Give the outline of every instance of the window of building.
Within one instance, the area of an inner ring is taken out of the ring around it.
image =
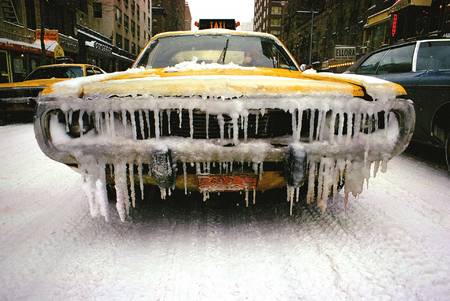
[[[278,30],[272,30],[269,32],[273,35],[278,36],[280,35],[280,31]]]
[[[136,44],[133,42],[132,42],[131,47],[131,51],[134,55],[136,52]]]
[[[124,16],[124,27],[127,32],[129,28],[129,18],[125,13]]]
[[[120,34],[116,33],[116,45],[118,48],[122,48],[122,36]]]
[[[126,37],[124,40],[124,50],[129,51],[130,49],[130,44],[128,39]]]
[[[279,18],[272,18],[270,21],[270,25],[273,26],[281,26],[281,19]]]
[[[131,24],[131,33],[134,38],[135,35],[135,23],[132,19]]]
[[[120,9],[118,8],[116,8],[116,12],[115,19],[116,21],[119,26],[122,25],[122,13]]]
[[[126,8],[128,8],[129,0],[124,0],[124,4]]]
[[[135,5],[135,1],[133,0],[131,2],[131,9],[133,17],[135,13],[135,8],[136,10]]]
[[[136,4],[137,21],[139,22],[140,20],[140,8],[138,4]],[[145,21],[145,18],[144,19]]]
[[[139,42],[140,39],[140,25],[137,25],[137,38]]]
[[[94,2],[93,5],[93,14],[94,18],[102,18],[102,3],[100,2]]]
[[[281,15],[281,7],[277,6],[272,6],[271,9],[271,14],[274,15]]]

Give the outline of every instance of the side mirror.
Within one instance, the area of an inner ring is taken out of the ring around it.
[[[305,71],[307,69],[307,65],[305,64],[301,64],[300,66],[300,70],[303,71]]]

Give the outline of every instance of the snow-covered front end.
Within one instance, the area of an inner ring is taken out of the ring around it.
[[[244,191],[246,205],[256,201],[256,192],[287,186],[287,197],[291,205],[300,198],[300,187],[305,187],[307,203],[315,202],[324,210],[329,197],[335,196],[340,188],[345,187],[345,194],[358,195],[363,189],[364,182],[380,168],[385,170],[387,161],[404,150],[410,141],[414,125],[414,111],[410,101],[400,98],[405,93],[401,87],[381,80],[362,77],[325,74],[303,74],[298,71],[236,66],[232,64],[199,64],[194,62],[177,68],[150,69],[132,69],[124,73],[103,75],[61,83],[40,99],[35,124],[36,137],[42,150],[52,159],[79,168],[83,175],[84,187],[90,202],[91,213],[107,216],[106,203],[106,183],[114,184],[119,215],[124,220],[130,207],[135,206],[136,198],[142,198],[145,184],[159,185],[163,199],[174,189],[199,190],[207,200],[210,193],[218,191]]]

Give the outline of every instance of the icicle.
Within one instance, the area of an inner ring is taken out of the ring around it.
[[[140,139],[145,139],[145,135],[144,122],[143,114],[142,110],[139,110],[138,112],[140,125],[140,130],[141,136],[142,138]]]
[[[353,124],[354,124],[354,138],[355,138],[359,137],[361,128],[361,113],[355,113],[355,120]]]
[[[301,137],[302,124],[303,110],[297,109],[297,124],[296,135],[295,139],[296,141],[300,141]]]
[[[362,121],[362,125],[361,127],[362,131],[360,132],[365,133],[366,133],[366,113],[363,113]]]
[[[138,172],[140,188],[141,195],[140,193],[141,199],[141,201],[144,200],[144,187],[143,176],[143,172],[142,159],[139,157],[137,160]]]
[[[83,117],[84,111],[80,110],[79,117],[79,127],[80,139],[83,135]]]
[[[347,112],[347,130],[346,143],[350,143],[352,138],[353,120],[353,113],[351,112]]]
[[[297,120],[297,116],[296,112],[295,108],[293,112],[291,112],[291,125],[292,129],[293,139],[296,140],[297,134],[297,125],[298,127]]]
[[[253,201],[252,202],[254,206],[256,203],[256,191],[257,190],[253,189]]]
[[[223,116],[221,114],[217,116],[219,126],[220,130],[220,143],[223,143],[224,137],[224,128],[225,124]]]
[[[69,110],[68,113],[68,120],[69,124],[72,124],[73,115],[73,111],[71,110]]]
[[[167,195],[167,190],[165,188],[161,188],[160,186],[160,196],[162,200],[165,200]]]
[[[309,166],[308,182],[307,199],[307,204],[309,204],[313,201],[314,195],[315,178],[316,170],[316,162],[312,161],[310,161]]]
[[[259,117],[259,112],[257,112],[255,116],[255,135],[259,134],[258,133],[258,129]]]
[[[344,121],[344,112],[339,112],[338,115],[339,113],[339,117],[338,134],[338,138],[337,138],[339,142],[341,140],[343,135]]]
[[[127,119],[126,110],[122,110],[121,112],[122,120],[122,124],[124,128],[124,132],[126,132],[127,128]]]
[[[296,203],[300,202],[299,201],[299,194],[300,190],[299,192],[300,188],[298,187],[295,188],[296,199]]]
[[[127,184],[127,179],[126,162],[115,162],[114,165],[115,190],[116,192],[116,208],[120,218],[123,222],[125,220],[125,216],[128,215],[129,211],[130,201],[129,203]]]
[[[247,208],[249,204],[249,194],[248,189],[245,189],[245,204]]]
[[[106,135],[109,136],[111,135],[111,126],[109,113],[106,111],[107,112],[102,112],[102,116],[104,116],[103,120],[102,121],[103,126],[106,128]]]
[[[109,113],[109,117],[111,132],[111,136],[114,137],[116,136],[115,123],[115,121],[114,112],[112,111],[107,112]]]
[[[130,162],[132,163],[128,163],[129,171],[129,180],[130,184],[131,196],[132,204],[133,208],[135,208],[136,202],[135,190],[134,175],[134,162]]]
[[[64,111],[65,119],[65,130],[67,134],[70,130],[69,125],[68,119],[69,121],[69,114],[68,112],[70,111],[66,111],[65,113]]]
[[[183,167],[183,173],[184,183],[184,187],[185,195],[187,195],[187,175],[186,166],[186,162],[184,162],[182,163]]]
[[[166,110],[167,117],[168,121],[168,134],[171,135],[171,110]]]
[[[243,115],[244,131],[244,141],[247,142],[248,132],[247,133],[248,129],[248,115],[244,116]]]
[[[230,164],[230,173],[234,172],[233,171],[233,161],[231,161]]]
[[[209,115],[210,114],[206,113],[206,118],[205,116],[206,120],[206,139],[209,139]]]
[[[188,112],[189,110],[189,116],[190,132],[190,137],[192,140],[194,135],[193,118],[193,109],[189,109]]]
[[[334,142],[335,134],[335,129],[336,119],[337,113],[336,113],[333,111],[331,111],[331,117],[329,127],[329,138],[330,142]]]
[[[160,110],[156,109],[154,111],[154,120],[155,138],[158,139],[159,139],[160,135],[160,126],[159,111]]]
[[[387,138],[388,132],[388,119],[389,113],[388,115],[387,111],[384,111],[384,134]]]
[[[179,116],[179,128],[183,127],[182,126],[182,109],[180,108],[178,112]]]
[[[316,135],[315,139],[318,140],[319,140],[321,130],[322,126],[322,122],[323,114],[321,110],[318,110],[318,117],[316,131]]]
[[[163,135],[163,131],[164,117],[164,111],[159,111],[159,119],[160,123],[159,121],[160,131],[159,130],[161,136],[162,133]]]
[[[256,176],[257,174],[258,176],[258,164],[257,162],[253,162],[252,164],[252,168]]]
[[[377,112],[375,113],[374,114],[374,132],[378,130],[378,112]]]
[[[295,190],[295,187],[287,186],[287,202],[291,203],[290,204],[290,214],[292,217],[293,211],[293,206]]]
[[[314,129],[315,110],[311,109],[310,112],[310,122],[309,137],[309,141],[311,142],[313,141]]]
[[[130,111],[131,124],[132,126],[133,139],[136,140],[137,138],[136,122],[135,115],[134,111]]]
[[[374,162],[373,177],[376,177],[378,173],[380,166],[381,161],[376,161]]]
[[[102,131],[100,119],[100,114],[102,113],[95,111],[94,116],[95,120],[94,125],[96,132],[100,135],[102,135]],[[67,123],[66,125],[68,125]]]
[[[239,138],[238,140],[239,134],[238,121],[238,117],[236,116],[232,116],[233,134],[233,141],[234,145],[237,145],[239,142]]]
[[[151,130],[150,115],[150,111],[146,110],[145,109],[144,113],[146,121],[147,127],[147,138],[150,139],[151,137]]]
[[[200,163],[199,162],[195,162],[196,172],[197,175],[201,174],[201,170]]]

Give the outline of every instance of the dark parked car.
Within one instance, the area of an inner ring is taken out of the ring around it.
[[[434,39],[409,42],[380,49],[364,56],[346,72],[374,76],[400,84],[406,89],[409,98],[413,100],[416,113],[416,125],[412,141],[432,145],[444,149],[447,166],[450,173],[450,55],[450,39]]]

